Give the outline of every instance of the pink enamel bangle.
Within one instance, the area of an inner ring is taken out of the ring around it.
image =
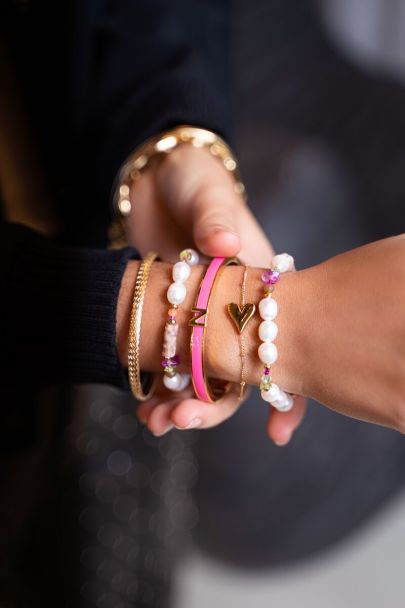
[[[204,402],[213,403],[218,402],[230,389],[232,383],[220,381],[211,386],[205,372],[205,358],[204,347],[209,311],[209,300],[216,282],[220,274],[220,269],[227,265],[234,264],[241,264],[237,258],[231,258],[217,257],[212,259],[202,280],[196,300],[195,305],[192,309],[193,317],[188,324],[192,327],[190,343],[191,355],[192,379],[195,392],[197,397]]]

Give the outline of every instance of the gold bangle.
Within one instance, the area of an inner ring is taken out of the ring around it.
[[[148,279],[153,262],[157,259],[158,254],[152,251],[147,254],[140,264],[135,282],[132,307],[131,311],[129,335],[128,342],[128,373],[131,389],[134,396],[138,401],[145,401],[152,395],[154,388],[154,381],[152,380],[152,385],[145,394],[141,380],[140,357],[140,342],[142,313],[144,300]]]
[[[232,174],[235,180],[234,185],[235,192],[239,194],[246,201],[246,194],[244,185],[241,180],[237,162],[231,149],[220,136],[213,132],[205,129],[186,125],[182,125],[150,138],[140,146],[134,152],[124,164],[118,176],[114,197],[114,205],[115,215],[108,229],[109,248],[113,249],[122,247],[128,244],[127,239],[125,221],[131,212],[130,189],[131,184],[139,179],[153,157],[169,153],[182,144],[190,144],[197,148],[205,148],[222,163],[226,170]]]
[[[128,216],[132,210],[129,195],[131,183],[139,179],[153,157],[169,153],[182,144],[190,144],[197,148],[207,148],[211,154],[219,159],[223,165],[234,177],[235,181],[234,188],[237,193],[245,197],[245,188],[241,180],[236,159],[230,148],[220,136],[213,132],[205,129],[186,125],[182,125],[162,133],[149,139],[137,149],[125,163],[118,176],[118,184],[115,197],[116,210],[123,216]]]
[[[219,403],[230,390],[232,386],[232,382],[221,380],[212,380],[208,378],[206,367],[206,336],[209,325],[210,307],[211,299],[225,266],[232,265],[240,265],[240,261],[237,257],[229,258],[218,257],[213,259],[203,275],[192,312],[194,316],[189,320],[189,325],[192,329],[190,337],[190,351],[192,367],[192,380],[197,398],[208,403]]]

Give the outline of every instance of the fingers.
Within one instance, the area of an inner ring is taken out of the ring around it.
[[[172,393],[158,395],[139,405],[137,409],[137,416],[149,429],[155,436],[161,436],[175,427],[182,430],[194,429],[198,428],[205,429],[219,425],[233,415],[239,407],[241,403],[236,392],[231,390],[220,402],[213,404],[208,404],[190,396],[190,392],[182,393],[176,396]]]
[[[167,418],[163,421],[162,411],[156,417],[151,415],[158,408],[162,409],[161,405],[166,407],[164,408],[169,411],[171,407],[185,399],[191,397],[194,393],[190,384],[187,388],[180,392],[174,392],[170,391],[163,385],[163,381],[159,378],[156,388],[152,397],[144,402],[137,404],[136,411],[136,415],[140,422],[148,426],[148,427],[153,433],[158,435],[163,434],[163,422],[169,422]],[[152,427],[150,426],[150,422],[152,422]]]
[[[208,404],[191,397],[191,391],[190,387],[181,393],[176,395],[163,388],[159,389],[159,393],[147,401],[139,405],[136,413],[140,421],[144,423],[155,436],[161,436],[175,428],[182,430],[197,429],[206,429],[214,427],[224,422],[234,414],[242,403],[239,399],[235,391],[230,391],[220,402],[213,404]],[[307,406],[307,399],[297,395],[294,400],[294,407],[288,412],[280,412],[271,407],[267,428],[268,435],[277,445],[282,446],[288,444],[293,434],[300,424],[305,414]]]
[[[207,186],[199,190],[195,196],[192,207],[193,211],[193,227],[194,239],[199,249],[209,256],[223,256],[227,257],[237,255],[243,262],[260,267],[268,264],[274,252],[263,230],[250,210],[236,193],[229,187],[217,186]]]
[[[160,403],[153,408],[148,416],[147,425],[148,429],[156,436],[162,436],[174,428],[174,424],[169,417],[172,410],[179,402],[179,397],[172,398],[173,399]]]
[[[232,390],[219,402],[211,404],[202,402],[196,399],[191,398],[182,400],[177,406],[173,408],[170,414],[170,418],[177,429],[188,429],[192,428],[207,429],[218,425],[222,423],[234,414],[241,404],[236,393]]]
[[[267,428],[268,435],[277,445],[282,446],[287,444],[290,440],[294,432],[300,424],[305,414],[307,406],[307,400],[305,397],[297,396],[294,399],[294,404],[292,408],[289,412],[281,412],[271,407],[269,417]]]
[[[241,242],[239,234],[239,221],[238,214],[243,204],[239,195],[235,193],[227,175],[227,180],[223,183],[212,183],[208,181],[199,188],[194,194],[192,208],[193,237],[196,245],[199,250],[209,256],[224,256],[228,257],[237,255],[241,247]]]

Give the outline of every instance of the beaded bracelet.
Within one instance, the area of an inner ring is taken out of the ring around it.
[[[261,277],[264,285],[265,296],[259,303],[259,313],[262,319],[259,329],[259,336],[262,342],[258,350],[259,359],[264,363],[264,369],[260,384],[261,396],[264,400],[280,411],[285,412],[289,411],[293,405],[293,396],[280,389],[276,384],[272,382],[271,371],[271,366],[278,358],[277,346],[273,343],[278,333],[278,327],[274,320],[278,312],[278,306],[276,301],[273,297],[274,285],[279,279],[281,273],[295,270],[293,257],[288,254],[284,253],[273,257],[270,269],[264,272]]]
[[[192,249],[185,249],[180,253],[178,262],[174,264],[172,272],[173,281],[167,291],[167,298],[171,306],[168,311],[168,319],[165,325],[163,349],[162,353],[163,381],[166,388],[173,391],[182,391],[188,384],[191,377],[187,374],[182,374],[177,372],[177,367],[180,363],[180,358],[176,351],[177,345],[178,324],[176,320],[177,312],[179,305],[184,301],[186,294],[186,288],[184,284],[190,276],[191,270],[191,266],[198,264],[199,260],[198,253]]]

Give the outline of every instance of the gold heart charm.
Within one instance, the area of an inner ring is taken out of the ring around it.
[[[247,324],[255,312],[256,308],[255,304],[251,303],[248,303],[243,306],[239,306],[238,304],[234,303],[230,303],[227,307],[229,315],[235,324],[239,332],[242,333]]]

